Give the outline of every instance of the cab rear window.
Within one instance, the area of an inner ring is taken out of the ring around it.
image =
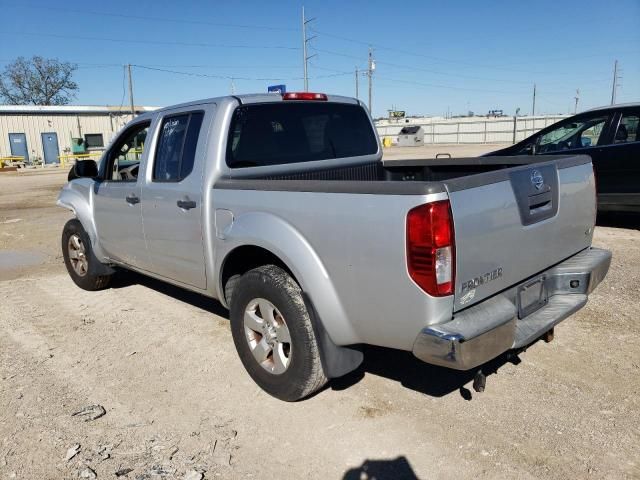
[[[232,168],[238,168],[295,163],[367,155],[376,153],[378,148],[377,137],[363,108],[357,105],[321,102],[283,102],[240,106],[234,112],[230,128],[226,156],[227,165]]]

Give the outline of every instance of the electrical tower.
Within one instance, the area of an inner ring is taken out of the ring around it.
[[[308,60],[317,54],[307,55],[307,51],[308,43],[317,36],[307,37],[306,28],[307,24],[316,19],[312,18],[307,20],[305,16],[305,10],[303,5],[302,10],[302,37],[303,63],[304,85],[304,91],[308,91]]]

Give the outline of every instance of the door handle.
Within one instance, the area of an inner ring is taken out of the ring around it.
[[[177,206],[182,209],[187,210],[191,209],[196,207],[196,202],[191,200],[178,200],[177,202]]]
[[[128,204],[133,205],[140,203],[140,198],[134,195],[128,195],[130,196],[126,196],[125,199]]]

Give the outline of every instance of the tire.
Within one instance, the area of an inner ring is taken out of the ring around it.
[[[288,273],[274,265],[266,265],[254,269],[242,275],[234,287],[230,308],[230,315],[232,335],[237,352],[245,368],[251,377],[263,390],[276,398],[286,401],[295,401],[305,398],[325,385],[327,380],[321,364],[320,353],[309,314],[304,303],[300,287]],[[270,348],[270,356],[263,354]]]
[[[113,275],[96,275],[92,274],[96,266],[93,262],[99,262],[93,253],[89,237],[82,225],[77,219],[72,219],[67,222],[63,228],[61,245],[66,268],[71,278],[77,286],[85,290],[94,291],[107,288]]]

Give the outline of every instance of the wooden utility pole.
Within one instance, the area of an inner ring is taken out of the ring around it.
[[[614,105],[616,100],[616,92],[618,80],[618,60],[615,60],[614,65],[613,77],[612,90],[611,101],[611,105]]]
[[[532,116],[535,116],[535,112],[536,96],[536,85],[534,82],[533,88],[533,92],[532,111]]]

